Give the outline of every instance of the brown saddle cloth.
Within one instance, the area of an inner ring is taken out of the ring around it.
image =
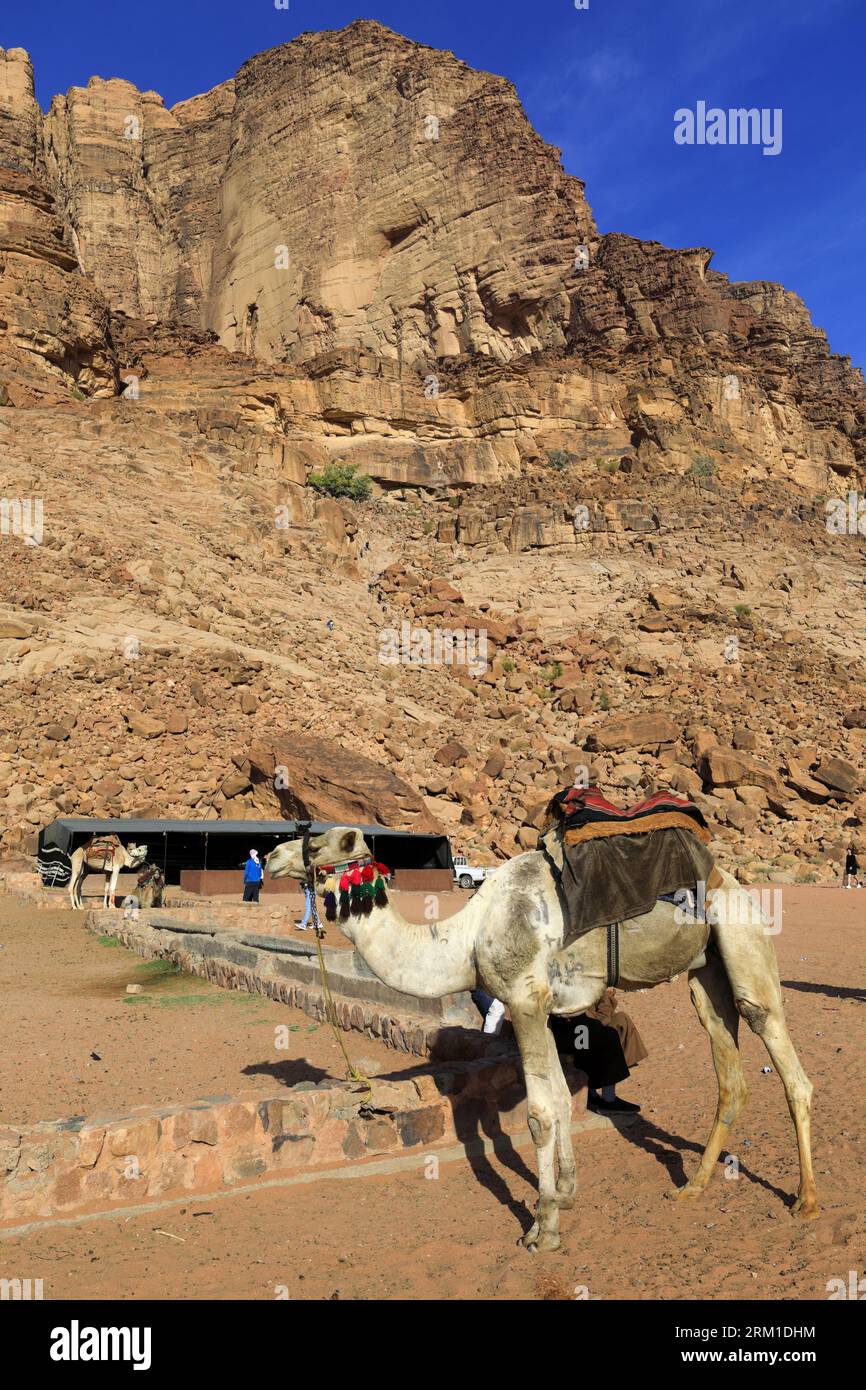
[[[710,836],[697,809],[670,797],[643,804],[638,815],[609,807],[593,788],[587,790],[586,807],[558,819],[542,836],[541,846],[556,870],[566,907],[567,924],[564,946],[592,930],[640,917],[651,911],[660,897],[703,883],[713,887],[714,859],[705,845]]]
[[[121,843],[118,837],[113,835],[94,836],[84,847],[85,861],[92,866],[94,862],[101,860],[101,867],[105,869],[114,856],[116,849],[120,847]]]

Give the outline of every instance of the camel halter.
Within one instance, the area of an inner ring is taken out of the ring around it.
[[[314,931],[326,1018],[330,1025],[345,1060],[348,1079],[365,1087],[368,1093],[368,1099],[372,1101],[372,1085],[370,1079],[355,1066],[349,1055],[337,1017],[336,1008],[331,994],[322,947],[322,939],[326,933],[319,919],[316,900],[315,873],[310,860],[311,824],[305,821],[300,827],[302,831],[302,852],[306,885],[309,892]]]

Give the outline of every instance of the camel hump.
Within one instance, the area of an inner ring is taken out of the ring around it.
[[[83,846],[85,858],[96,856],[107,857],[114,854],[117,850],[122,848],[121,842],[118,836],[114,834],[106,834],[102,835],[95,835]]]

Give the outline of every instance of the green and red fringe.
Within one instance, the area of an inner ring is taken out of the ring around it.
[[[390,870],[384,865],[374,860],[363,865],[353,864],[341,876],[339,882],[339,906],[335,892],[326,892],[325,897],[326,920],[333,921],[338,917],[344,921],[351,915],[369,915],[374,905],[381,908],[387,906],[386,880]]]

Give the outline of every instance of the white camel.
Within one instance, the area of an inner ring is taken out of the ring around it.
[[[105,876],[103,908],[115,907],[115,895],[119,874],[124,869],[138,868],[146,859],[147,847],[143,845],[132,845],[124,846],[116,835],[94,836],[84,845],[75,850],[70,857],[71,873],[69,884],[69,894],[73,908],[83,908],[81,889],[84,878],[88,871],[103,872]]]
[[[502,865],[460,912],[444,921],[419,925],[404,920],[389,904],[353,913],[339,925],[376,976],[392,988],[416,996],[434,998],[479,987],[508,1005],[523,1065],[528,1103],[528,1124],[537,1152],[540,1192],[533,1224],[521,1241],[529,1250],[553,1250],[559,1246],[559,1210],[574,1206],[576,1176],[571,1134],[571,1099],[547,1017],[577,1015],[598,1002],[608,984],[607,930],[597,927],[563,949],[566,924],[554,875],[544,854],[533,850]],[[709,1038],[719,1091],[715,1121],[693,1178],[669,1194],[689,1201],[702,1195],[747,1094],[737,1043],[739,1016],[761,1038],[782,1081],[798,1142],[801,1184],[791,1211],[806,1219],[819,1215],[811,1158],[810,1111],[812,1087],[799,1062],[785,1023],[775,949],[754,900],[729,873],[720,871],[720,886],[707,894],[707,923],[669,902],[659,902],[647,915],[621,924],[619,990],[651,988],[688,969],[691,998]],[[309,862],[313,868],[370,857],[359,830],[341,826],[309,840]],[[268,857],[270,875],[304,877],[301,840],[281,843]]]

